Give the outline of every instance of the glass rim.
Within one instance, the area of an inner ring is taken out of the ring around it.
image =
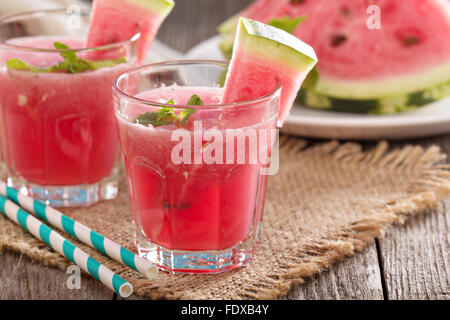
[[[134,34],[130,39],[110,44],[92,47],[85,48],[71,49],[46,49],[16,45],[7,42],[8,40],[4,41],[0,41],[0,48],[7,48],[12,49],[16,51],[26,51],[46,53],[74,52],[83,52],[96,51],[107,50],[122,46],[131,43],[137,42],[141,35],[139,31],[138,33]],[[56,13],[67,13],[68,7],[64,8],[25,11],[17,13],[6,15],[0,17],[0,28],[6,24],[11,22],[15,22],[15,19],[20,20],[20,17],[24,16],[35,16]],[[87,9],[80,8],[80,13],[90,15],[91,11]]]
[[[119,82],[121,81],[126,77],[136,72],[155,67],[174,66],[179,66],[192,64],[193,65],[198,64],[222,66],[225,68],[230,64],[226,61],[214,60],[172,60],[148,64],[130,69],[120,74],[113,84],[113,91],[120,95],[122,97],[130,101],[137,103],[160,108],[167,107],[175,109],[183,109],[187,108],[199,110],[205,109],[210,110],[234,108],[252,104],[256,104],[270,99],[280,93],[282,88],[281,81],[277,76],[274,88],[267,93],[259,97],[232,103],[218,104],[209,104],[201,106],[188,105],[184,104],[173,104],[168,105],[167,103],[153,102],[149,100],[139,98],[127,93],[119,87]]]

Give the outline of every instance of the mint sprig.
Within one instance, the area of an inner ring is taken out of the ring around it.
[[[54,42],[55,49],[64,50],[59,53],[64,59],[64,61],[48,68],[38,68],[29,64],[22,60],[17,58],[9,59],[6,63],[7,68],[17,70],[29,71],[37,73],[67,72],[72,74],[84,72],[90,70],[96,70],[107,67],[112,67],[118,64],[125,63],[126,61],[125,57],[121,57],[117,59],[92,61],[84,60],[77,57],[76,52],[72,51],[70,47],[60,42]]]
[[[187,108],[180,111],[180,115],[182,118],[180,122],[181,126],[185,126],[191,115],[195,113],[196,111],[195,109]]]
[[[195,94],[193,95],[192,95],[187,103],[187,105],[200,106],[204,105],[204,104],[201,98],[196,94]]]
[[[38,72],[49,72],[49,69],[38,68],[31,65],[17,58],[11,58],[13,59],[9,59],[6,63],[7,68],[12,69],[25,71]]]
[[[302,16],[294,18],[291,18],[287,16],[280,18],[274,18],[269,21],[268,24],[272,26],[283,30],[287,32],[292,34],[300,23],[306,20],[307,18],[306,16]]]
[[[178,118],[173,111],[173,109],[169,107],[161,107],[158,111],[154,112],[147,112],[141,115],[134,120],[134,122],[144,126],[148,126],[150,124],[155,127],[172,124],[178,120]]]
[[[147,112],[138,116],[134,121],[136,123],[147,127],[150,123],[154,127],[156,127],[177,123],[181,126],[185,126],[191,115],[197,111],[191,108],[185,108],[180,111],[178,116],[174,111],[173,108],[166,106],[167,107],[162,107],[157,111],[151,112]],[[194,94],[190,98],[187,105],[194,105],[199,106],[204,105],[203,101],[198,95]],[[165,105],[173,105],[175,100],[171,99]]]

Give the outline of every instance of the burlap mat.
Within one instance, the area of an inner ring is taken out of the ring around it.
[[[388,151],[388,143],[381,143],[370,151],[362,152],[360,144],[341,144],[334,142],[308,147],[308,142],[293,138],[281,137],[280,170],[277,175],[270,177],[264,218],[262,241],[254,261],[249,267],[217,275],[169,275],[161,271],[156,279],[149,281],[127,268],[98,254],[95,250],[75,242],[86,251],[131,282],[137,295],[151,298],[192,299],[270,299],[279,297],[287,292],[294,283],[301,283],[304,278],[319,272],[334,262],[360,250],[375,237],[380,235],[386,227],[394,222],[401,222],[409,215],[420,212],[426,208],[438,206],[441,200],[450,194],[450,166],[443,161],[445,157],[435,145],[426,150],[418,146],[408,146],[398,150]],[[119,197],[113,201],[104,202],[89,208],[64,210],[68,215],[129,248],[134,250],[133,235],[125,183],[122,183]],[[20,252],[39,262],[64,269],[69,265],[69,261],[59,255],[0,215],[0,250],[8,249]]]

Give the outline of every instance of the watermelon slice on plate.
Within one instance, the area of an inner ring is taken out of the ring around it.
[[[266,23],[275,18],[292,18],[306,16],[307,20],[302,22],[292,34],[310,44],[315,50],[320,61],[304,86],[299,98],[305,105],[316,108],[339,111],[363,113],[394,113],[414,109],[422,105],[450,96],[450,2],[446,0],[410,0],[406,1],[392,0],[313,0],[259,0],[243,11],[240,15]],[[224,35],[220,46],[225,55],[230,56],[232,41],[230,35],[236,31],[231,26],[237,22],[236,16],[221,25],[219,31]],[[379,26],[373,23],[379,17]]]
[[[239,18],[232,58],[229,65],[224,87],[223,103],[230,103],[244,101],[262,96],[275,87],[278,78],[282,86],[278,122],[280,127],[285,121],[293,104],[302,83],[317,62],[317,58],[313,49],[301,40],[282,30],[250,19]]]
[[[140,33],[138,48],[138,59],[141,63],[145,58],[156,36],[158,30],[164,20],[175,5],[173,0],[94,0],[91,16],[91,22],[87,42],[88,47],[100,46],[128,40],[138,33]]]

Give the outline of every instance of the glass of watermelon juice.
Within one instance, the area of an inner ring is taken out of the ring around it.
[[[227,68],[226,63],[206,61],[180,61],[150,65],[133,69],[121,75],[115,83],[113,89],[115,110],[119,131],[119,138],[125,158],[132,214],[136,227],[136,243],[140,255],[155,263],[162,269],[174,273],[217,273],[248,264],[254,254],[259,237],[272,146],[275,137],[280,93],[280,85],[278,81],[265,95],[252,100],[225,105],[220,103],[223,93],[222,85]]]
[[[0,132],[3,157],[7,167],[7,178],[10,185],[53,206],[86,206],[101,200],[114,198],[118,191],[119,147],[113,109],[112,92],[112,81],[126,69],[135,64],[137,36],[130,40],[95,48],[85,48],[85,39],[89,26],[89,12],[81,11],[75,15],[64,10],[50,10],[13,15],[0,19]]]

